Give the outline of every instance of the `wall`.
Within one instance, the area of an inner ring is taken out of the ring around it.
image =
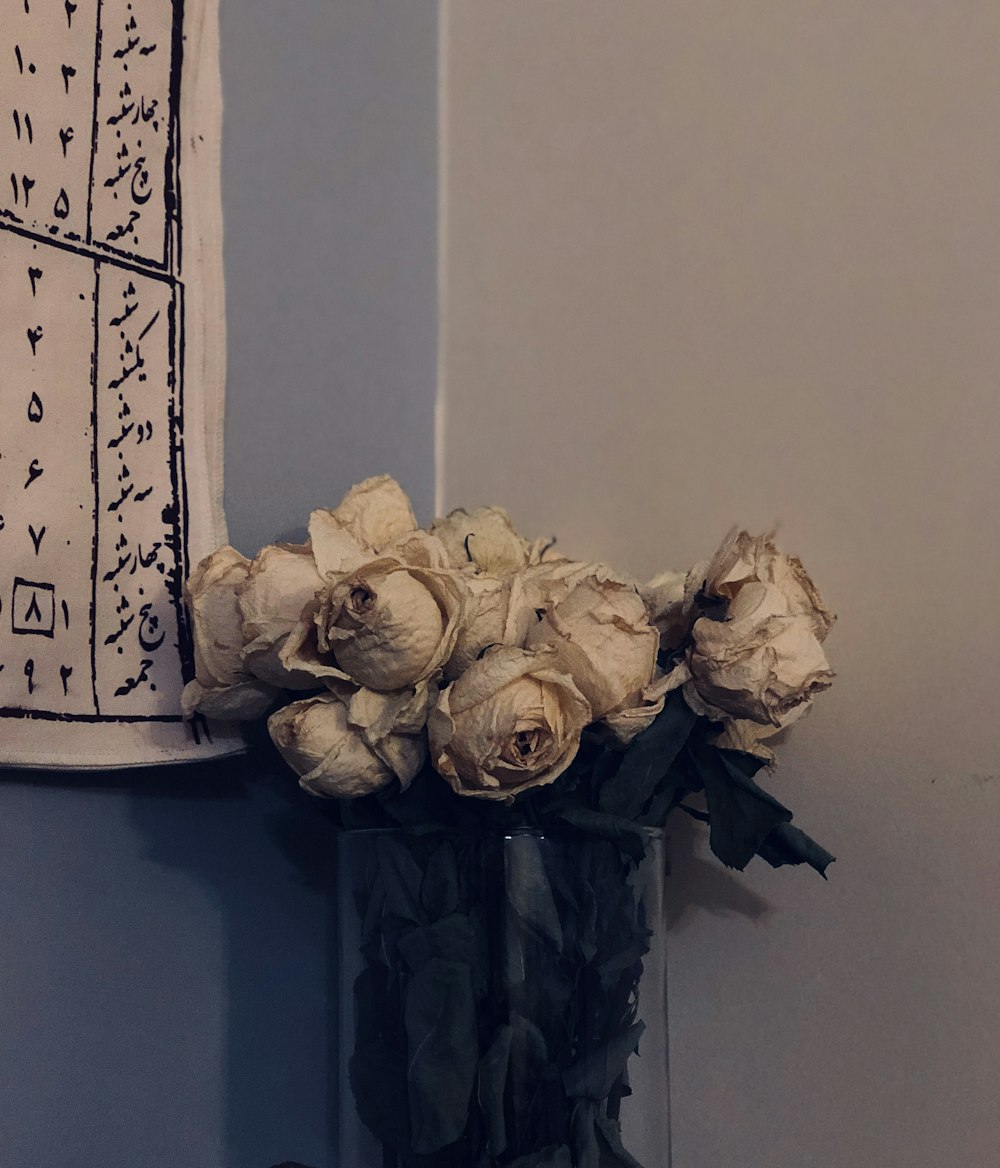
[[[335,504],[348,486],[375,473],[392,472],[410,494],[421,519],[432,519],[433,397],[436,354],[436,107],[437,5],[435,0],[308,0],[289,7],[259,0],[222,0],[222,52],[226,103],[223,176],[225,208],[229,370],[226,430],[226,501],[231,540],[251,553],[280,533],[300,535],[314,507]]]
[[[1000,1161],[1000,1015],[998,689],[997,537],[1000,337],[1000,116],[994,91],[1000,8],[971,0],[739,4],[710,0],[449,0],[445,18],[443,349],[444,434],[439,504],[504,502],[528,535],[557,532],[565,552],[605,558],[642,576],[708,555],[733,521],[760,531],[779,521],[783,545],[801,554],[841,617],[828,645],[839,682],[784,745],[773,789],[838,857],[828,885],[806,870],[725,872],[712,862],[699,833],[676,829],[670,1020],[676,1168],[856,1168],[860,1165],[986,1165]]]
[[[4,1168],[263,1168],[289,1158],[322,1168],[332,1164],[329,931],[330,835],[327,823],[260,742],[248,758],[225,764],[101,776],[4,773],[0,794],[0,1161]],[[424,518],[430,518],[433,473],[436,91],[436,4],[422,0],[299,0],[290,21],[285,8],[262,0],[222,0],[222,59],[226,108],[223,167],[229,324],[226,501],[232,541],[246,551],[303,528],[311,506],[336,501],[352,481],[390,469],[404,482]]]

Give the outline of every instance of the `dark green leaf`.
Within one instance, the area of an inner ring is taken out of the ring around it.
[[[615,842],[621,850],[638,863],[645,856],[647,836],[643,828],[631,820],[611,814],[589,810],[580,806],[566,805],[559,808],[559,816],[566,823],[583,832],[600,836]]]
[[[827,865],[835,861],[835,857],[794,825],[784,822],[771,832],[759,849],[759,854],[773,867],[806,863],[811,866],[825,878]]]
[[[359,973],[353,985],[355,1037],[355,1046],[361,1047],[379,1040],[382,1034],[381,1027],[384,1016],[384,1004],[386,999],[389,973],[385,966],[368,966]]]
[[[421,887],[421,899],[424,909],[432,920],[442,917],[455,911],[459,902],[459,875],[453,844],[448,840],[444,840],[435,849],[428,860]]]
[[[791,819],[791,812],[754,782],[752,775],[762,764],[751,756],[701,743],[695,749],[694,754],[704,785],[710,824],[710,846],[715,855],[727,866],[742,870],[775,828]]]
[[[510,1076],[513,1111],[520,1121],[527,1116],[537,1092],[538,1085],[544,1076],[550,1064],[548,1045],[540,1028],[532,1021],[517,1011],[512,1009],[510,1016],[512,1039],[510,1055]]]
[[[411,928],[398,942],[398,949],[412,970],[418,970],[429,961],[436,958],[451,962],[463,963],[470,966],[475,963],[478,957],[475,934],[468,918],[460,914],[453,914],[426,926]]]
[[[637,1050],[640,1037],[646,1027],[640,1020],[598,1048],[589,1052],[566,1070],[563,1075],[563,1081],[568,1096],[586,1098],[596,1102],[604,1101],[621,1075],[630,1056]]]
[[[563,931],[542,857],[542,842],[535,836],[523,834],[512,837],[505,848],[505,880],[508,899],[519,919],[537,936],[548,940],[560,953],[563,946]]]
[[[389,915],[403,918],[419,923],[425,919],[418,898],[422,875],[420,868],[408,847],[398,840],[388,837],[380,837],[376,844],[380,875],[385,886],[386,902],[385,913]]]
[[[573,1168],[570,1150],[566,1145],[548,1147],[539,1152],[520,1157],[508,1164],[506,1168]]]
[[[649,951],[649,938],[651,934],[647,929],[623,949],[600,962],[598,969],[602,984],[609,989],[619,978],[623,971],[634,968]]]
[[[692,818],[704,823],[710,823],[710,817],[706,812],[683,803],[678,804],[679,809],[683,811]]]
[[[356,1049],[349,1062],[349,1078],[359,1118],[379,1140],[400,1151],[408,1150],[410,1142],[410,1123],[405,1058],[379,1041]]]
[[[570,1123],[571,1138],[574,1155],[574,1168],[600,1168],[600,1147],[597,1137],[595,1122],[598,1111],[597,1104],[591,1100],[580,1099],[573,1108]]]
[[[378,927],[385,910],[385,885],[377,875],[374,880],[363,916],[361,936],[361,943],[365,944],[373,940],[377,932]]]
[[[678,692],[669,695],[664,709],[648,729],[636,737],[625,753],[616,774],[604,782],[599,793],[599,810],[632,819],[638,817],[660,783],[669,771],[697,721],[697,717]]]
[[[601,1168],[643,1168],[639,1161],[634,1158],[624,1147],[622,1143],[620,1126],[615,1120],[603,1115],[598,1115],[596,1122],[597,1130],[602,1147]]]
[[[478,1098],[487,1128],[487,1149],[491,1156],[498,1157],[507,1149],[506,1124],[504,1114],[504,1093],[508,1069],[513,1031],[509,1025],[502,1025],[489,1048],[480,1060],[478,1071]]]
[[[478,1061],[477,1023],[470,968],[466,965],[431,957],[414,975],[407,988],[404,1014],[408,1046],[407,1073],[409,1088],[409,1108],[413,1150],[418,1153],[433,1153],[456,1141],[466,1127]]]

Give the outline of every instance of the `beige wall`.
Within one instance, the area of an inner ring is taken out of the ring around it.
[[[827,886],[807,870],[722,872],[681,824],[676,845],[676,896],[697,906],[682,912],[672,942],[671,1011],[675,1168],[983,1168],[1000,1162],[1000,708],[1000,543],[997,514],[1000,431],[1000,6],[993,0],[730,0],[450,0],[443,10],[442,380],[439,506],[502,501],[528,534],[557,531],[565,551],[603,557],[643,575],[705,555],[733,521],[758,530],[780,520],[783,545],[800,553],[842,618],[828,645],[839,683],[785,745],[773,789],[839,858]]]

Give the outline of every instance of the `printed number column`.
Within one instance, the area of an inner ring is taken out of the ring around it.
[[[90,610],[94,548],[93,429],[94,261],[73,252],[86,237],[94,100],[94,49],[97,31],[97,0],[62,4],[58,22],[39,18],[39,3],[6,2],[0,28],[0,227],[0,374],[0,710],[24,710],[53,715],[94,715]]]
[[[0,217],[32,231],[72,241],[85,241],[87,232],[95,82],[94,60],[98,17],[98,0],[59,1],[62,13],[54,25],[50,13],[57,0],[4,0],[0,32]]]

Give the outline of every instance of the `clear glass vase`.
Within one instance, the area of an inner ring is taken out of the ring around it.
[[[620,841],[584,833],[499,832],[409,832],[365,830],[341,832],[338,839],[339,1017],[338,1168],[668,1168],[670,1161],[664,915],[665,854],[662,833],[653,829]]]

